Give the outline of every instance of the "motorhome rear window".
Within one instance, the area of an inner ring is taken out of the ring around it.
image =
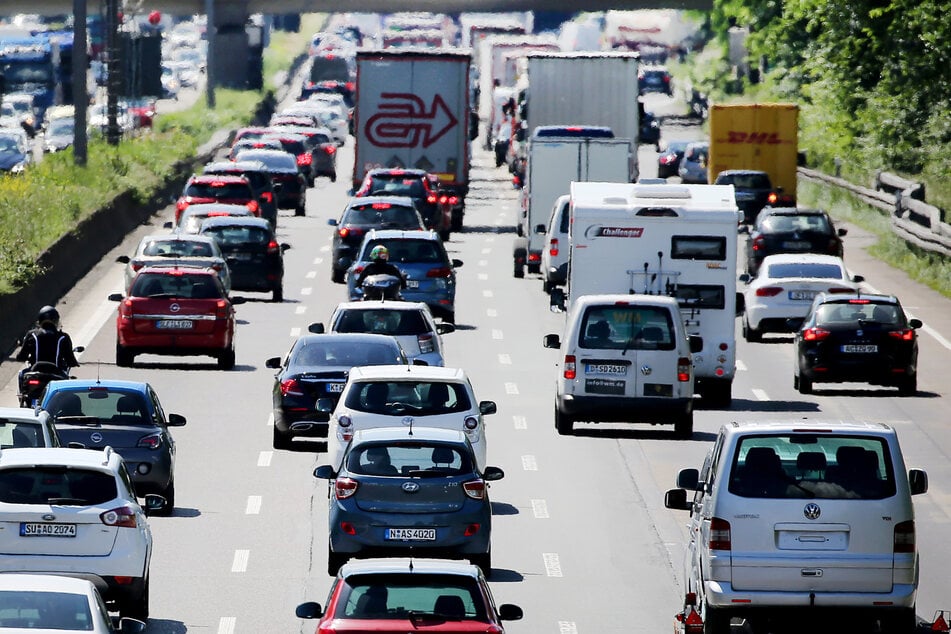
[[[681,308],[696,308],[717,309],[721,310],[725,308],[725,288],[721,285],[704,285],[678,284],[676,288],[676,297]]]
[[[722,236],[672,236],[671,241],[671,259],[706,260],[726,261],[727,256],[726,237]]]
[[[896,489],[895,476],[887,444],[883,438],[803,433],[763,435],[743,437],[738,444],[732,462],[729,483],[729,491],[736,495],[753,498],[833,499],[883,499],[895,495]]]

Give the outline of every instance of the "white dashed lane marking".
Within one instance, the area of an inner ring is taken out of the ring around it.
[[[312,293],[312,288],[310,287],[305,287],[300,290],[301,295],[311,295]]]
[[[496,317],[498,312],[494,309],[491,309],[491,308],[486,310],[486,313],[488,317]]]
[[[310,271],[306,273],[305,278],[308,279],[315,279],[317,275],[317,271]]]
[[[563,576],[560,564],[560,560],[557,553],[543,553],[543,559],[547,576],[552,577],[561,577]]]
[[[301,328],[299,327],[292,327],[290,331],[290,336],[295,338],[300,336],[301,332]]]
[[[747,370],[747,366],[743,362],[742,360],[737,359],[735,363],[737,372],[738,371],[745,371]]]
[[[524,470],[529,471],[538,471],[537,463],[536,459],[534,455],[524,455],[521,459]]]
[[[313,264],[317,265],[322,264],[324,260],[323,259],[322,257],[317,257],[313,260]]]
[[[329,245],[325,245],[320,247],[320,252],[328,252],[331,250],[331,246]]]
[[[271,427],[274,425],[274,418],[273,411],[268,417],[266,424],[266,426]]]
[[[511,365],[512,361],[510,355],[502,353],[498,355],[499,363],[503,365]]]
[[[249,496],[247,501],[246,508],[246,514],[251,515],[256,515],[260,513],[262,502],[262,496]]]
[[[505,383],[505,390],[507,394],[512,395],[518,395],[519,393],[518,387],[516,383]]]
[[[559,634],[577,634],[577,627],[575,622],[569,621],[559,621],[558,624],[559,630]]]
[[[548,511],[547,502],[543,499],[532,499],[531,502],[533,513],[536,519],[547,519],[550,517]]]
[[[481,251],[482,254],[489,254],[492,252],[492,248],[488,247],[484,248]]]
[[[527,429],[527,420],[525,416],[515,415],[517,416],[513,416],[513,422],[515,430],[523,430]]]
[[[494,292],[490,289],[485,289],[482,291],[482,295],[487,298],[490,298],[494,296]]]
[[[479,260],[478,262],[478,266],[483,267],[487,266],[488,265],[488,261],[486,260]]]
[[[479,280],[484,281],[488,280],[489,278],[488,274],[484,273],[479,273],[477,276]]]
[[[245,549],[240,549],[235,551],[231,571],[235,573],[243,573],[247,570],[250,551]]]
[[[271,463],[273,455],[273,451],[261,451],[257,462],[257,466],[262,467],[269,467]]]
[[[503,331],[498,329],[492,329],[491,334],[492,338],[498,340],[502,340],[503,338]]]
[[[233,634],[235,630],[236,621],[236,617],[220,617],[218,629],[216,634]]]
[[[305,313],[307,309],[307,307],[303,305],[300,305],[295,308],[295,314],[296,314],[300,315]]]
[[[764,390],[755,388],[751,390],[758,401],[769,401],[770,399],[768,395]]]

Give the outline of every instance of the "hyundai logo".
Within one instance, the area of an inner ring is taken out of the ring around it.
[[[804,516],[808,519],[813,520],[818,519],[821,514],[821,509],[817,504],[813,503],[808,503],[804,508]]]
[[[180,305],[177,303],[172,303],[169,307],[170,311],[174,313],[176,313],[180,311]]]
[[[647,365],[643,365],[640,369],[640,373],[645,376],[647,376],[651,375],[652,371],[651,367]]]
[[[103,438],[102,434],[98,432],[93,432],[90,436],[91,441],[95,443],[99,443],[102,442]]]
[[[406,482],[402,484],[402,490],[408,493],[415,493],[419,490],[420,486],[418,483],[410,481],[411,482]]]

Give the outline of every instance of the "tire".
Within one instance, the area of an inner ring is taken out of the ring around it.
[[[730,634],[731,630],[731,617],[725,610],[706,607],[703,617],[703,634]]]
[[[902,396],[914,396],[917,392],[917,375],[915,374],[906,377],[898,384],[899,394]]]
[[[573,432],[573,419],[570,415],[564,414],[556,407],[554,416],[555,418],[555,427],[559,435],[571,435]]]
[[[120,617],[125,618],[132,618],[143,622],[147,622],[149,617],[149,580],[145,579],[144,586],[142,594],[136,598],[130,598],[122,603],[119,607]]]
[[[677,439],[690,439],[693,435],[693,410],[687,412],[678,416],[674,424],[674,433]]]
[[[283,291],[283,286],[284,285],[280,284],[272,289],[272,302],[278,303],[283,301],[284,296]]]
[[[450,230],[456,232],[462,231],[463,226],[463,211],[452,210],[451,217]]]
[[[295,208],[295,216],[300,217],[305,216],[306,212],[305,207],[301,206]]]
[[[800,394],[813,394],[813,384],[812,380],[800,374],[798,381],[798,390]]]
[[[525,274],[524,268],[522,265],[516,264],[513,273],[514,277],[519,279],[524,278]]]
[[[443,313],[442,320],[444,323],[455,324],[455,315],[454,311]]]
[[[492,560],[491,550],[484,554],[470,557],[469,560],[472,565],[478,566],[481,570],[484,576],[488,579],[491,574]]]
[[[742,325],[742,331],[744,339],[748,342],[755,343],[762,341],[762,332],[751,327],[749,324],[747,316],[744,314]]]
[[[336,182],[337,177],[335,172],[333,173],[331,173],[329,177],[331,182]]]
[[[884,634],[914,634],[918,628],[918,622],[915,608],[902,608],[894,611],[885,616],[879,618],[880,633]]]
[[[116,365],[119,367],[132,367],[134,360],[134,354],[124,347],[117,343],[116,346]]]
[[[541,266],[538,262],[534,264],[527,264],[527,270],[529,274],[539,274],[541,270]]]
[[[793,375],[793,388],[798,391],[799,387],[799,379],[798,375]]]
[[[333,283],[341,284],[345,283],[345,271],[340,271],[336,269],[332,269],[331,278]]]
[[[523,278],[525,274],[525,263],[527,260],[527,250],[523,247],[517,247],[513,249],[513,261],[514,267],[513,274],[515,278]]]
[[[272,447],[276,450],[290,450],[292,447],[292,438],[279,431],[276,426],[273,429]]]
[[[234,368],[236,359],[234,348],[232,346],[218,354],[217,361],[218,368],[222,370],[230,370]]]
[[[448,242],[450,239],[451,232],[448,228],[444,230],[440,231],[439,234],[440,239],[444,242]]]
[[[327,571],[329,575],[336,576],[340,568],[348,561],[349,557],[345,555],[333,552],[328,544],[328,564]]]
[[[167,503],[165,507],[159,512],[153,514],[161,516],[170,516],[173,514],[175,505],[175,484],[174,477],[167,487],[160,494],[166,499]]]
[[[551,286],[550,282],[546,279],[543,278],[543,290],[546,294],[551,292]]]

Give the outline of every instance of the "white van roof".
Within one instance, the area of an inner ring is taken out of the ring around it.
[[[592,182],[572,182],[570,192],[575,207],[611,208],[671,207],[675,209],[708,211],[713,210],[736,212],[735,194],[732,185],[664,184]]]

